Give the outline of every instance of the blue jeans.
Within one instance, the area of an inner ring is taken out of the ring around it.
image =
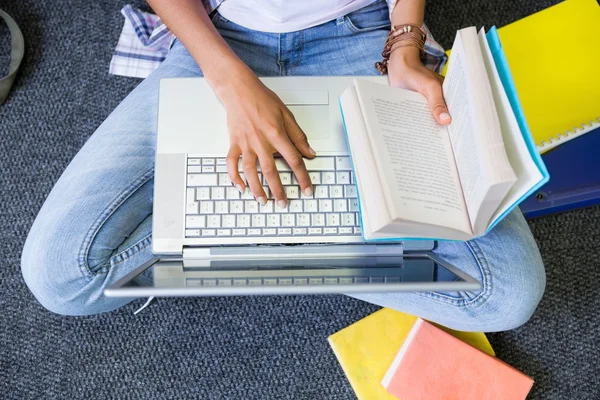
[[[181,44],[176,42],[164,63],[123,101],[95,132],[69,165],[49,195],[31,229],[22,254],[22,272],[27,285],[42,305],[52,312],[69,315],[81,315],[105,312],[119,308],[133,299],[108,298],[103,295],[104,289],[151,258],[151,230],[154,163],[159,80],[163,78],[203,76],[199,67]],[[540,255],[526,222],[519,211],[515,211],[486,236],[467,242],[440,242],[435,253],[482,282],[483,288],[476,292],[441,293],[437,292],[358,294],[356,298],[423,317],[455,329],[475,331],[499,331],[517,327],[529,319],[541,298],[545,287],[545,273]],[[213,21],[222,35],[238,56],[260,76],[293,75],[365,75],[377,73],[373,65],[379,58],[390,26],[384,1],[332,21],[294,33],[273,34],[247,30],[215,14]]]

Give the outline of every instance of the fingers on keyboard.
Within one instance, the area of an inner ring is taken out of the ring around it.
[[[241,192],[246,187],[245,182],[240,176],[238,169],[238,161],[241,155],[241,150],[236,146],[232,146],[230,149],[226,158],[226,162],[228,174],[231,181],[236,187]]]
[[[275,162],[272,156],[266,156],[260,159],[260,164],[262,173],[270,189],[272,196],[275,200],[278,207],[285,208],[287,205],[286,193],[283,187],[282,181],[276,167]],[[291,174],[288,181],[291,183]],[[287,181],[287,176],[282,178]]]
[[[227,160],[223,158],[189,158],[186,197],[186,237],[247,236],[317,236],[360,235],[357,194],[352,171],[347,160],[339,157],[322,157],[306,160],[307,178],[312,182],[314,192],[309,195],[303,193],[300,181],[289,166],[280,158],[274,158],[269,154],[265,168],[250,157],[247,168],[243,169],[243,160],[237,159],[234,170],[238,176],[234,177],[224,171]],[[232,185],[232,177],[245,185],[241,193]],[[267,184],[280,188],[279,193],[271,195]],[[255,197],[251,189],[265,196],[264,202]],[[287,199],[286,206],[276,205],[276,200]]]
[[[290,140],[285,139],[281,139],[276,145],[277,150],[283,157],[291,169],[299,184],[303,192],[308,190],[309,192],[312,185],[302,155]],[[283,185],[292,185],[292,173],[286,173],[286,182],[280,173],[280,178]],[[306,148],[308,148],[307,142],[304,142]],[[312,153],[307,154],[312,157]]]
[[[263,190],[262,183],[257,170],[256,165],[257,158],[255,154],[251,152],[245,152],[242,157],[242,166],[246,180],[247,180],[250,190],[255,198],[263,204],[266,202],[266,195]]]

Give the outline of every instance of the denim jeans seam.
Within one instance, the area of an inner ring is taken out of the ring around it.
[[[112,257],[111,258],[110,265],[115,265],[125,261],[137,254],[146,248],[151,244],[151,240],[152,232],[135,243]]]
[[[280,76],[284,75],[284,67],[282,61],[282,35],[283,37],[282,33],[278,34],[278,44],[277,59],[277,63],[279,67],[279,74]]]
[[[489,263],[479,248],[476,243],[465,242],[465,244],[471,253],[481,273],[483,289],[478,295],[471,299],[463,298],[465,297],[456,298],[435,292],[423,292],[419,293],[420,296],[433,299],[459,307],[476,306],[486,301],[490,297],[492,289],[491,275],[489,271]],[[483,266],[484,263],[486,267]]]
[[[116,197],[105,209],[91,227],[82,244],[79,254],[79,267],[82,274],[85,278],[91,281],[95,274],[107,272],[107,268],[100,268],[98,271],[94,272],[90,269],[88,262],[89,251],[93,242],[101,228],[111,215],[129,198],[146,183],[153,178],[154,172],[154,166],[151,169],[144,173],[141,177],[137,179]]]
[[[300,66],[302,64],[304,49],[305,45],[304,36],[304,30],[301,30],[300,33],[300,48],[297,62],[296,67]]]
[[[389,18],[387,18],[387,22],[385,24],[373,26],[374,27],[359,28],[355,25],[351,18],[352,14],[358,12],[364,12],[379,8],[383,6],[385,2],[376,1],[360,9],[353,12],[349,13],[344,16],[345,26],[353,33],[357,34],[374,31],[381,29],[387,26],[391,26],[391,22]],[[385,6],[387,10],[387,5],[385,5]]]
[[[486,301],[490,297],[493,290],[493,282],[488,260],[487,259],[476,241],[471,242],[466,242],[466,244],[474,255],[476,261],[479,267],[480,271],[482,275],[482,280],[483,290],[476,296],[472,299],[468,301],[468,305],[477,305]]]

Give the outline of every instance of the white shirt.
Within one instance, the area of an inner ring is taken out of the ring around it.
[[[218,7],[218,11],[224,18],[249,29],[265,32],[279,33],[292,32],[312,27],[337,18],[359,9],[375,1],[373,0],[224,0]]]

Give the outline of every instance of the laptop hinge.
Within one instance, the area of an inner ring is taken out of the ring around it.
[[[231,246],[209,247],[202,248],[196,247],[183,247],[183,259],[205,259],[216,260],[220,259],[227,260],[262,260],[267,259],[290,258],[300,259],[319,258],[362,257],[385,256],[399,256],[403,255],[403,243],[385,245],[366,244],[318,245],[313,244],[307,245],[282,246],[282,245]]]

